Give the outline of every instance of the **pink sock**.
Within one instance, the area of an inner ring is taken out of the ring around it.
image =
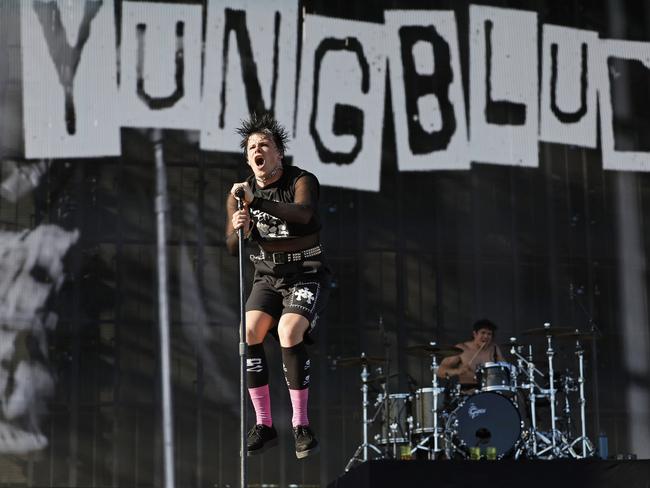
[[[272,426],[272,422],[270,398],[269,388],[268,384],[263,386],[254,388],[249,388],[248,391],[256,413],[256,424],[262,424],[268,426]]]
[[[307,410],[308,408],[308,396],[309,388],[299,390],[289,389],[290,396],[293,410],[292,423],[293,427],[300,425],[304,426],[309,425]]]

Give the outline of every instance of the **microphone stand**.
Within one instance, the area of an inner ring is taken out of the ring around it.
[[[592,381],[593,386],[592,389],[595,423],[595,436],[599,435],[600,430],[599,386],[598,375],[598,353],[596,344],[596,340],[603,335],[592,316],[578,297],[580,293],[574,292],[573,283],[570,283],[569,287],[570,297],[571,301],[576,303],[587,319],[588,326],[588,330],[593,334],[591,339]]]
[[[247,357],[246,330],[245,303],[244,262],[244,230],[242,226],[237,230],[238,236],[239,287],[240,289],[240,319],[239,342],[240,370],[240,442],[241,446],[240,467],[240,484],[241,488],[246,488],[248,484],[247,469],[247,437],[246,433],[247,415],[246,393],[247,387],[246,367]],[[238,190],[236,193],[238,211],[244,209],[243,198],[243,192]]]

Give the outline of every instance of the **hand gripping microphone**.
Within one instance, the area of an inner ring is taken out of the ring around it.
[[[234,195],[237,200],[237,206],[238,210],[242,210],[244,205],[244,200],[245,192],[243,188],[244,187],[238,187]]]

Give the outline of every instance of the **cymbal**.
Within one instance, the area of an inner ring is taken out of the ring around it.
[[[589,331],[580,331],[577,329],[571,332],[560,334],[556,337],[564,339],[583,340],[599,339],[599,334]]]
[[[398,373],[394,373],[387,376],[382,374],[383,375],[378,375],[371,377],[370,377],[364,382],[368,384],[377,382],[378,383],[385,383],[387,379],[389,379],[393,377],[398,376]]]
[[[385,362],[387,358],[376,356],[367,356],[364,355],[360,356],[356,356],[341,358],[336,360],[336,365],[345,367],[350,366],[354,366],[366,364],[380,364]]]
[[[517,340],[518,341],[512,341],[504,343],[499,344],[499,347],[504,350],[507,349],[509,350],[512,347],[522,347],[527,345],[523,343]]]
[[[562,334],[572,333],[576,330],[569,327],[540,327],[526,330],[521,333],[524,335],[551,336],[558,336]]]
[[[406,348],[407,354],[415,356],[426,357],[434,355],[438,358],[444,358],[461,354],[463,350],[457,347],[449,345],[439,345],[424,344],[420,345],[410,346]]]

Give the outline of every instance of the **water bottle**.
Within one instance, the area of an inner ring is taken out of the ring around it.
[[[602,432],[601,432],[598,438],[598,454],[601,459],[607,459],[608,457],[608,439],[606,433]]]

